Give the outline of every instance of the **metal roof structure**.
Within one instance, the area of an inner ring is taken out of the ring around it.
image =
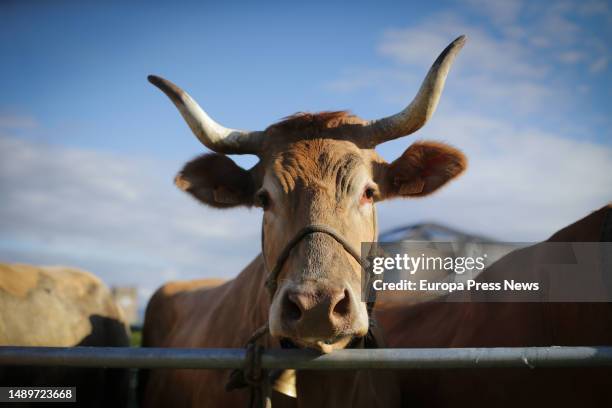
[[[432,222],[424,222],[395,228],[381,233],[379,237],[379,242],[416,241],[461,242],[497,242],[497,240],[481,235],[467,233],[451,227]]]

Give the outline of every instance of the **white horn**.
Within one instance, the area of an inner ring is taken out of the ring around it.
[[[251,132],[227,128],[219,124],[209,117],[207,114],[190,95],[171,82],[158,76],[149,75],[148,80],[166,94],[176,106],[196,137],[207,147],[212,150],[219,153],[234,154],[257,153],[260,149],[262,138],[262,132]]]
[[[430,69],[413,101],[402,111],[392,116],[372,121],[363,127],[360,134],[364,144],[372,147],[384,142],[408,135],[416,131],[425,125],[436,109],[450,68],[456,56],[466,42],[466,36],[462,35],[453,41],[438,57]]]

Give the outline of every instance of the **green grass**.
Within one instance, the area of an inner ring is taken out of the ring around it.
[[[139,347],[141,346],[142,336],[142,332],[140,331],[132,331],[130,342],[131,347]]]

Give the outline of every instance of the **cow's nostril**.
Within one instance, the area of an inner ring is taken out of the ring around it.
[[[337,298],[337,302],[334,306],[332,312],[336,315],[342,317],[348,316],[350,313],[350,297],[349,292],[346,288],[340,297]]]
[[[289,321],[297,321],[301,319],[302,315],[302,308],[298,305],[299,301],[296,301],[290,293],[289,295],[285,296],[283,303],[282,308],[283,319]]]

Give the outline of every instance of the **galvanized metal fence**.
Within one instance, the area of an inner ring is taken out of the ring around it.
[[[271,369],[282,368],[330,370],[355,369],[425,369],[513,367],[517,368],[570,367],[597,367],[612,366],[612,346],[595,347],[537,347],[515,348],[444,348],[339,350],[327,355],[307,350],[267,349],[262,356],[262,368]],[[0,365],[40,366],[154,368],[225,369],[240,368],[244,366],[246,354],[245,349],[213,349],[86,347],[63,348],[47,347],[5,347],[0,347]]]

